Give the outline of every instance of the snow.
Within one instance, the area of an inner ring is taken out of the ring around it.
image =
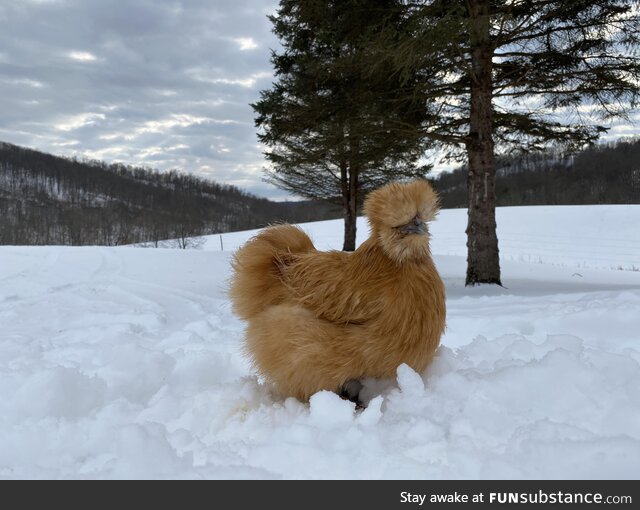
[[[198,250],[85,247],[0,247],[0,444],[0,478],[413,478],[639,478],[640,470],[640,206],[544,207],[499,208],[498,219],[504,287],[465,288],[465,210],[445,210],[432,227],[434,258],[447,286],[448,327],[435,360],[422,375],[400,365],[396,380],[365,380],[362,395],[369,405],[362,411],[330,392],[319,392],[306,404],[282,396],[255,377],[242,353],[243,324],[233,316],[225,293],[232,251],[255,232],[223,234],[224,252],[218,236],[209,236]],[[321,249],[340,248],[342,230],[340,221],[303,224]],[[360,242],[368,235],[364,222],[359,229]]]
[[[608,205],[604,206],[542,206],[498,207],[496,212],[501,260],[595,268],[630,270],[640,271],[640,230],[637,225],[640,214],[640,205]],[[439,255],[452,255],[466,258],[466,235],[467,209],[450,209],[441,212],[438,219],[430,228],[432,235],[432,253]],[[306,223],[305,228],[312,237],[318,249],[341,249],[342,220]],[[234,250],[247,240],[247,233],[254,235],[257,231],[223,234],[223,245],[225,250]],[[366,220],[358,217],[358,239],[361,243],[368,235]],[[220,236],[208,236],[205,249],[220,250]]]

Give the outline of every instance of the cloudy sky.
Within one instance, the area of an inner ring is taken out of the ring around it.
[[[260,173],[264,162],[253,124],[253,112],[249,106],[271,82],[270,48],[278,47],[266,15],[275,11],[278,1],[262,0],[36,0],[0,0],[0,140],[59,154],[80,155],[103,160],[139,164],[161,169],[177,168],[233,184],[260,195],[275,197],[284,195],[261,181]]]
[[[262,148],[257,141],[250,104],[258,99],[260,89],[269,88],[272,78],[269,49],[279,47],[266,15],[275,11],[278,0],[0,0],[0,140],[63,155],[76,155],[108,161],[193,172],[271,198],[285,198],[285,194],[261,181]],[[611,137],[640,132],[639,126],[616,125]]]

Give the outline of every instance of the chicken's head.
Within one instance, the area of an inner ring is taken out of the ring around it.
[[[386,185],[370,193],[367,197],[364,204],[364,212],[370,224],[373,236],[377,238],[386,254],[399,264],[408,261],[418,261],[430,256],[428,222],[434,219],[439,210],[439,203],[438,198],[428,181],[421,179],[405,183],[395,182]]]

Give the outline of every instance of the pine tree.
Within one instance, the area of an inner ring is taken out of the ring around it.
[[[467,285],[501,282],[495,215],[495,174],[494,145],[503,152],[515,149],[521,151],[538,150],[551,144],[563,145],[565,149],[576,149],[593,142],[608,128],[602,123],[614,118],[628,118],[628,112],[638,104],[640,76],[638,53],[640,26],[637,1],[623,0],[576,1],[526,0],[434,0],[405,4],[411,35],[395,45],[390,39],[376,48],[385,55],[395,55],[393,73],[419,68],[430,70],[420,88],[427,107],[424,136],[447,147],[449,157],[466,158],[468,166],[468,252]]]
[[[397,0],[282,0],[277,15],[269,17],[283,47],[283,52],[271,54],[276,80],[271,89],[262,92],[260,100],[253,106],[260,139],[269,148],[265,154],[272,166],[267,172],[267,181],[300,196],[333,201],[343,207],[345,222],[344,250],[355,250],[357,211],[365,193],[393,178],[423,176],[428,169],[416,163],[424,152],[425,140],[420,130],[426,112],[420,98],[415,93],[416,85],[424,80],[416,70],[389,74],[394,56],[385,57],[374,51],[372,41],[385,37],[397,43],[404,32],[404,10]]]

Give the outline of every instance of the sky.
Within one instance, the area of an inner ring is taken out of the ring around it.
[[[260,90],[269,89],[273,78],[269,52],[279,47],[266,15],[276,12],[276,0],[0,0],[0,140],[53,153],[149,167],[161,170],[177,169],[237,186],[252,193],[274,199],[286,199],[286,193],[262,181],[262,170],[266,163],[257,137],[250,103],[258,101]],[[640,127],[621,124],[614,128],[608,137],[640,133]]]
[[[260,90],[269,88],[272,81],[270,50],[279,46],[266,16],[277,9],[277,0],[190,0],[186,1],[130,0],[0,0],[0,140],[53,153],[140,165],[165,170],[174,168],[237,186],[262,196],[282,199],[286,194],[261,181],[261,170],[265,163],[256,135],[250,103],[258,99]]]

